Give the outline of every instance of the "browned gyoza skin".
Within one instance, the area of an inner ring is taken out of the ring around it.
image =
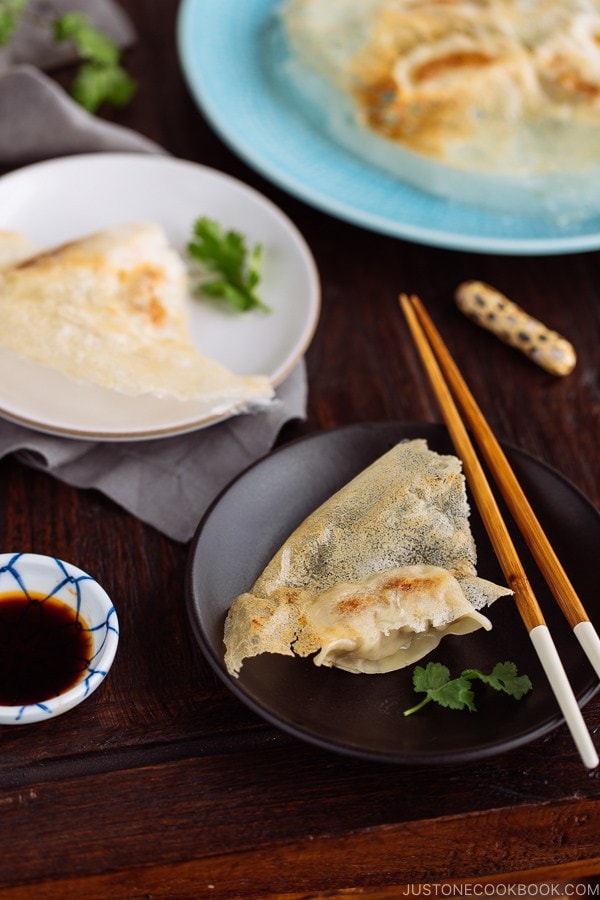
[[[146,394],[205,402],[207,414],[229,412],[269,400],[273,391],[266,376],[239,377],[196,350],[188,330],[186,301],[187,275],[183,260],[170,245],[162,228],[152,223],[131,223],[95,233],[0,269],[0,315],[4,324],[0,332],[0,345],[36,363],[56,368],[67,376],[130,395]]]
[[[351,150],[426,191],[491,208],[547,213],[557,220],[587,217],[600,209],[599,167],[600,151],[600,3],[596,0],[534,0],[525,4],[512,0],[413,0],[290,0],[282,6],[281,19],[291,55],[282,72],[299,94],[322,111],[320,121]]]
[[[383,673],[412,663],[433,649],[446,633],[464,634],[481,627],[490,628],[492,623],[478,611],[510,591],[476,576],[476,549],[469,525],[469,509],[459,460],[453,455],[440,455],[430,450],[423,439],[400,443],[356,477],[308,517],[285,542],[250,590],[234,600],[225,624],[226,666],[236,676],[245,658],[265,652],[305,655],[316,653],[316,665],[333,665],[354,672]]]

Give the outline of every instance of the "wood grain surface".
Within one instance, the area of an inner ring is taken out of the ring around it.
[[[184,574],[189,549],[139,522],[98,492],[74,489],[9,457],[0,462],[0,532],[2,549],[48,553],[74,562],[102,582],[118,607],[122,637],[116,662],[101,690],[74,711],[39,726],[0,727],[0,897],[208,897],[221,898],[351,896],[378,898],[408,896],[417,884],[595,883],[600,870],[600,771],[586,772],[564,726],[519,750],[474,763],[440,767],[379,765],[336,755],[294,739],[258,718],[219,682],[192,639],[184,605]],[[194,160],[229,173],[261,190],[287,213],[307,239],[321,273],[323,311],[307,360],[310,393],[307,420],[286,426],[278,442],[347,423],[388,420],[441,422],[396,300],[400,290],[421,295],[497,436],[549,463],[600,506],[599,441],[600,252],[551,257],[503,257],[431,248],[376,234],[327,216],[273,186],[239,160],[206,123],[186,88],[175,50],[176,0],[121,0],[135,23],[139,40],[125,55],[126,66],[139,82],[139,93],[129,108],[104,115],[155,140],[176,157]],[[579,363],[570,377],[556,379],[459,314],[452,299],[454,288],[466,279],[486,280],[575,344]],[[585,717],[597,741],[600,735],[600,696],[585,707]],[[54,73],[65,84],[71,71]]]

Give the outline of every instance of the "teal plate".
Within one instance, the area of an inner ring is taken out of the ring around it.
[[[546,219],[489,212],[431,196],[404,184],[358,158],[335,142],[292,100],[274,73],[282,49],[275,25],[276,0],[182,0],[178,23],[178,44],[181,63],[193,95],[204,115],[223,140],[245,161],[276,184],[311,205],[337,217],[378,232],[429,245],[462,250],[500,254],[537,255],[575,252],[600,249],[600,216],[563,228]]]

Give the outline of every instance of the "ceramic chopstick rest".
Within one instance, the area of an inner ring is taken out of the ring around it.
[[[544,369],[557,376],[567,376],[576,365],[576,354],[572,345],[558,333],[549,329],[541,322],[531,316],[515,303],[494,288],[480,281],[467,281],[460,284],[456,290],[455,297],[458,308],[475,323],[490,331],[507,344],[519,350]]]

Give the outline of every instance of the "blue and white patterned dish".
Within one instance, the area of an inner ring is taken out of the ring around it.
[[[3,596],[20,594],[48,599],[54,598],[71,607],[85,622],[92,636],[92,652],[79,681],[75,686],[53,698],[22,706],[0,706],[0,724],[27,724],[46,720],[67,711],[83,701],[101,684],[108,672],[116,654],[119,637],[119,628],[116,612],[111,600],[104,590],[92,577],[74,565],[52,557],[28,553],[0,553],[0,604]]]
[[[178,42],[180,59],[192,93],[202,111],[219,135],[250,165],[282,187],[312,205],[342,219],[382,233],[430,245],[488,253],[538,255],[599,249],[600,245],[600,216],[561,228],[549,218],[493,212],[428,195],[365,162],[334,141],[290,98],[274,74],[281,49],[273,28],[277,0],[182,0],[178,24]]]

